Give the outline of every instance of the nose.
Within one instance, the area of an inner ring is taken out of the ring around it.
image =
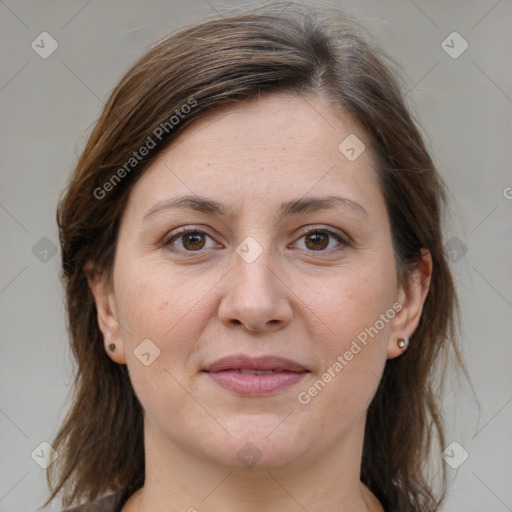
[[[251,332],[272,332],[282,328],[290,323],[293,313],[290,297],[294,294],[286,284],[285,276],[281,275],[275,264],[271,269],[265,252],[255,261],[249,264],[237,255],[234,256],[234,267],[228,274],[223,295],[218,312],[220,320],[229,328],[236,326],[241,326]]]

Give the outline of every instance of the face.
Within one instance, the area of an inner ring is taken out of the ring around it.
[[[344,438],[362,435],[366,411],[377,388],[387,358],[401,355],[395,341],[413,332],[421,310],[422,296],[409,295],[398,285],[388,216],[378,181],[369,139],[359,126],[346,115],[335,113],[317,97],[302,98],[285,95],[269,95],[209,115],[189,127],[145,172],[133,188],[121,222],[113,272],[113,289],[104,281],[90,282],[99,307],[99,323],[106,341],[118,344],[113,359],[127,365],[133,386],[144,409],[147,440],[168,453],[189,453],[204,460],[231,466],[243,466],[252,457],[261,466],[275,467],[314,460],[342,448]],[[340,144],[352,133],[348,148]],[[217,361],[232,356],[224,365]]]

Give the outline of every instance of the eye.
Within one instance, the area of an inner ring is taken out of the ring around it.
[[[200,230],[192,228],[183,228],[169,238],[164,243],[165,247],[173,252],[197,252],[203,249],[209,249],[214,246],[206,247],[206,238],[212,239],[208,234]],[[176,244],[177,242],[181,247],[176,248]]]
[[[207,238],[213,242],[212,237],[202,230],[195,228],[181,228],[167,239],[164,243],[165,248],[173,252],[191,253],[214,248],[215,244],[207,246]],[[314,228],[303,232],[299,240],[304,239],[304,243],[305,249],[309,252],[330,252],[333,250],[332,241],[336,242],[334,249],[347,246],[348,243],[341,234],[335,231],[324,228]]]
[[[338,246],[344,247],[348,245],[344,237],[340,234],[332,230],[323,228],[321,229],[315,228],[304,232],[299,240],[304,238],[305,242],[304,244],[307,250],[318,252],[329,252],[332,248],[331,246],[328,250],[324,250],[329,247],[330,243],[333,239],[338,243]]]

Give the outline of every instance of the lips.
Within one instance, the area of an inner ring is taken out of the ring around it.
[[[206,366],[202,371],[208,376],[220,387],[241,396],[257,396],[274,394],[299,382],[310,371],[302,365],[292,360],[276,356],[266,356],[254,358],[242,355],[236,355],[220,359]]]
[[[243,355],[235,355],[219,359],[213,363],[206,366],[203,371],[215,373],[220,371],[233,370],[245,373],[256,372],[294,372],[299,373],[308,371],[304,366],[292,360],[273,355],[257,357],[255,358]]]

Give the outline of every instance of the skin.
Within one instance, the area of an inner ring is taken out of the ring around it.
[[[98,321],[106,346],[115,342],[116,350],[109,356],[119,364],[127,364],[133,386],[145,412],[146,484],[126,502],[122,512],[217,511],[383,511],[378,501],[359,479],[366,411],[376,391],[386,360],[403,354],[396,340],[410,336],[417,327],[433,269],[428,251],[405,287],[398,284],[389,222],[368,137],[352,119],[319,98],[272,94],[212,113],[188,127],[172,145],[155,160],[132,189],[120,227],[111,287],[106,273],[88,279],[98,307]],[[216,385],[201,369],[220,357],[241,353],[256,356],[273,354],[296,360],[311,371],[300,383],[263,397],[241,397]],[[371,327],[397,301],[403,307],[307,405],[299,403],[297,396],[319,379],[365,328]],[[163,209],[143,220],[145,213],[157,203],[187,193],[217,200],[237,213],[231,218],[185,209]],[[275,215],[280,203],[305,196],[322,197],[335,194],[357,202],[367,213],[341,205],[286,217],[276,222]],[[337,147],[352,132],[367,146],[357,160],[349,161]],[[147,367],[134,354],[135,348],[147,338],[160,349],[160,355]],[[256,240],[263,252],[249,264],[235,250],[249,236]],[[250,441],[262,456],[255,466],[245,467],[236,453]],[[187,237],[170,238],[181,225],[199,229],[207,234],[187,243]],[[321,230],[328,228],[342,234],[349,243],[345,245]],[[320,239],[304,235],[300,228],[314,229]]]

